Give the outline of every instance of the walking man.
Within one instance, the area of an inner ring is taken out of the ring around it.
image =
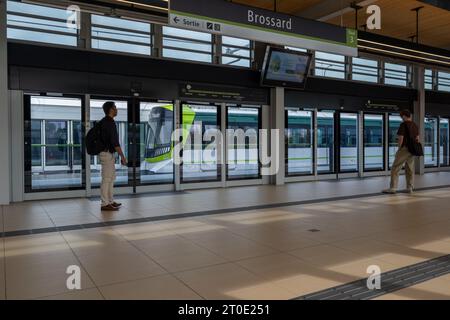
[[[101,137],[105,147],[104,151],[100,152],[99,157],[102,169],[101,176],[102,174],[101,191],[101,211],[118,211],[121,204],[114,201],[113,190],[114,192],[114,182],[116,178],[115,159],[115,153],[117,152],[121,159],[121,164],[125,166],[127,165],[127,160],[120,145],[118,135],[116,124],[114,119],[118,114],[117,108],[114,102],[109,101],[104,103],[103,110],[106,116],[100,121],[101,133]]]
[[[405,166],[406,181],[407,185],[407,191],[412,194],[414,190],[415,160],[415,156],[408,149],[409,142],[414,141],[419,141],[419,130],[417,125],[412,120],[412,116],[410,110],[405,110],[400,113],[400,115],[403,121],[399,128],[397,133],[398,139],[398,150],[396,154],[394,162],[391,169],[391,175],[390,188],[382,191],[384,192],[382,193],[393,194],[397,193],[399,175],[403,166]]]

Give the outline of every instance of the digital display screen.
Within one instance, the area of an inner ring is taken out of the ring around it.
[[[307,53],[295,52],[287,50],[270,48],[267,53],[264,66],[262,83],[265,85],[279,86],[284,87],[303,87],[307,78],[311,59],[311,55]]]

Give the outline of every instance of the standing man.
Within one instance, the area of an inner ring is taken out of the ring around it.
[[[400,113],[400,115],[403,121],[399,128],[397,133],[398,137],[398,150],[396,154],[394,162],[391,169],[391,177],[390,188],[382,191],[383,193],[394,194],[397,192],[399,175],[402,168],[405,164],[405,170],[407,186],[407,191],[412,194],[414,190],[414,178],[415,172],[414,163],[415,157],[408,149],[409,142],[414,141],[419,141],[419,130],[417,125],[412,120],[412,116],[410,110],[405,110]]]
[[[117,152],[121,159],[121,164],[125,166],[127,165],[127,160],[120,145],[118,135],[117,128],[114,119],[118,114],[117,108],[114,102],[108,101],[103,104],[103,110],[106,116],[100,121],[101,135],[102,141],[105,146],[105,150],[99,154],[102,170],[101,197],[101,211],[118,211],[121,204],[114,201],[113,194],[114,182],[116,178],[115,159],[115,153]]]

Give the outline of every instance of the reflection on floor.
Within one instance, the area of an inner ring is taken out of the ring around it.
[[[289,299],[367,277],[367,268],[372,265],[378,265],[383,273],[450,253],[450,214],[448,208],[450,187],[407,194],[387,195],[354,199],[221,214],[207,216],[93,229],[4,238],[0,242],[0,299]],[[37,224],[41,216],[47,215],[68,223],[74,223],[79,207],[89,203],[82,200],[40,202],[38,206],[30,204],[3,208],[3,216],[16,214]],[[450,276],[444,276],[439,278],[380,297],[380,299],[450,299]],[[81,290],[69,291],[66,286],[68,265],[81,267]],[[225,192],[215,198],[219,206],[223,206],[232,194]],[[168,195],[166,204],[181,208],[184,203],[173,201]],[[134,206],[145,206],[147,198],[136,198]],[[256,200],[256,195],[240,194],[243,198],[247,197],[250,203]],[[194,207],[202,205],[185,200]],[[352,182],[348,180],[348,188],[352,189]],[[207,190],[208,198],[215,194]],[[284,191],[294,193],[288,186]]]

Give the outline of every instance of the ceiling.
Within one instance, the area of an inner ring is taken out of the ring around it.
[[[419,43],[450,50],[450,11],[445,9],[433,6],[421,1],[413,0],[277,0],[277,11],[281,12],[318,20],[347,27],[355,28],[355,11],[351,7],[352,2],[356,2],[359,6],[363,7],[358,13],[358,26],[363,31],[368,17],[366,13],[366,8],[371,4],[377,4],[381,9],[382,25],[380,30],[370,31],[375,33],[405,40],[411,41],[411,37],[416,35],[416,13],[412,9],[423,6],[424,7],[419,14]],[[274,10],[274,0],[234,0],[232,2]],[[441,3],[445,6],[448,1],[440,0],[436,0],[434,2]]]

